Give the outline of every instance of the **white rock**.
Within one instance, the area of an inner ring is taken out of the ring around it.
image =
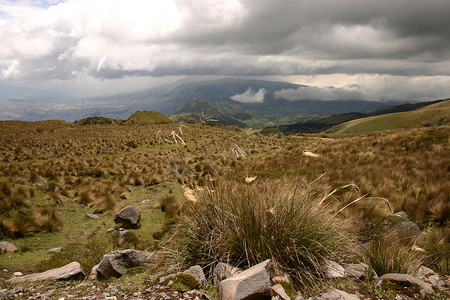
[[[37,273],[9,279],[8,282],[15,283],[26,281],[34,281],[50,279],[56,280],[67,279],[80,279],[86,277],[79,263],[77,262],[72,262],[62,267],[54,269],[49,270],[41,273]]]
[[[224,280],[219,283],[219,293],[222,300],[239,300],[249,298],[259,299],[265,297],[271,297],[270,271],[271,261],[267,260],[262,262],[239,274]]]

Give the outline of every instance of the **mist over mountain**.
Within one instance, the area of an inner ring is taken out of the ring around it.
[[[113,96],[76,99],[58,98],[29,100],[17,99],[6,99],[0,100],[1,111],[0,120],[22,120],[31,121],[51,119],[59,119],[69,121],[74,121],[88,117],[99,116],[118,119],[126,119],[138,110],[148,110],[157,111],[168,116],[175,113],[179,114],[184,112],[177,109],[188,100],[196,98],[201,98],[215,104],[215,114],[221,114],[239,120],[239,122],[248,120],[247,125],[261,126],[271,122],[275,124],[291,123],[311,115],[326,115],[371,110],[394,102],[385,103],[352,99],[346,99],[330,101],[310,100],[303,99],[298,101],[284,99],[279,95],[290,91],[299,94],[304,89],[310,93],[310,88],[306,86],[284,82],[230,78],[224,79],[203,81],[183,82],[176,84],[164,85],[133,93],[121,94]]]

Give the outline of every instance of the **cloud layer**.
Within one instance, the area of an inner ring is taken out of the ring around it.
[[[262,88],[260,89],[256,92],[253,91],[251,87],[241,94],[237,94],[229,98],[233,99],[232,100],[244,103],[261,103],[265,100],[264,99],[266,93],[266,90]]]
[[[24,0],[14,1],[0,0],[0,79],[34,82],[78,80],[84,78],[107,80],[126,77],[202,75],[259,76],[337,74],[377,74],[413,77],[420,76],[444,76],[450,84],[450,28],[448,24],[449,0],[385,0],[371,1],[349,0],[278,0],[128,0],[88,0],[46,1]],[[321,98],[345,96],[346,90],[324,90],[319,93],[313,88],[308,92]]]

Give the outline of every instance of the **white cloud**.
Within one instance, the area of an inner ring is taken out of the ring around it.
[[[297,90],[292,89],[277,91],[274,96],[292,101],[307,99],[328,100],[349,99],[380,101],[395,100],[428,101],[440,99],[446,99],[450,97],[450,76],[439,75],[437,76],[398,76],[383,74],[324,74],[320,75],[307,75],[285,76],[280,79],[299,84],[306,85],[309,87],[301,87]],[[330,84],[335,88],[329,88]]]
[[[4,78],[8,78],[12,76],[14,76],[14,74],[18,72],[18,68],[19,62],[16,60],[14,60],[6,69],[2,71],[2,74]]]
[[[262,88],[257,91],[258,92],[253,92],[252,88],[250,86],[245,92],[241,94],[237,94],[229,98],[233,99],[232,100],[244,103],[261,103],[265,100],[264,99],[266,93],[266,90]]]

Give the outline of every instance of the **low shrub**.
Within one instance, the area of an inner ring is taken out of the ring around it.
[[[236,266],[249,266],[254,265],[266,259],[272,259],[275,270],[290,275],[298,285],[312,285],[317,278],[322,278],[324,273],[324,258],[340,261],[352,257],[351,242],[348,237],[349,223],[334,216],[327,206],[317,207],[321,197],[311,189],[295,189],[295,184],[280,179],[258,183],[232,182],[218,182],[213,188],[190,191],[190,195],[185,195],[188,202],[185,217],[177,229],[174,240],[174,252],[179,254],[176,259],[183,260],[186,265],[211,265],[216,261],[227,261]]]

